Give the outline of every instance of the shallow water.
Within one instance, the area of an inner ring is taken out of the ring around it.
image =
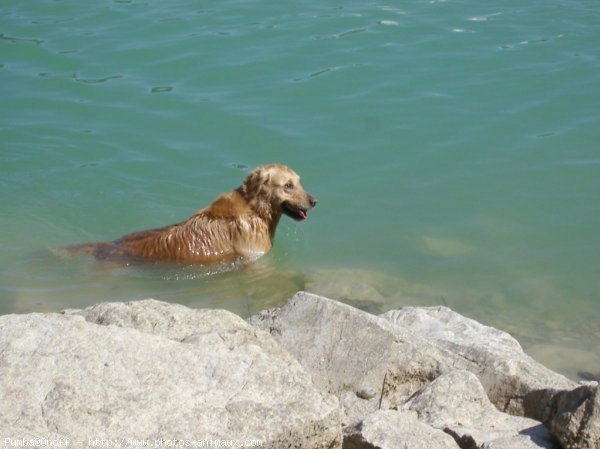
[[[300,288],[326,294],[375,312],[405,305],[447,305],[468,316],[509,331],[539,360],[575,379],[579,371],[600,373],[600,201],[600,48],[600,3],[577,1],[501,1],[490,4],[472,1],[324,2],[150,1],[77,2],[72,0],[24,2],[6,0],[0,6],[0,313],[80,308],[104,300],[126,300],[150,297],[202,307],[221,307],[244,315],[279,304]],[[273,253],[249,268],[224,272],[196,267],[116,267],[81,258],[66,260],[51,256],[46,249],[84,241],[111,240],[128,232],[182,221],[222,192],[237,186],[251,167],[270,162],[285,162],[302,175],[303,185],[321,201],[305,223],[281,222]]]

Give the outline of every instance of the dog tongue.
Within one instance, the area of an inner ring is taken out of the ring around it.
[[[306,212],[301,210],[302,211],[299,211],[300,216],[303,220],[307,218],[307,214]]]

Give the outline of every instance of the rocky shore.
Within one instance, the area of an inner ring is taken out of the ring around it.
[[[577,384],[539,364],[523,352],[518,342],[506,333],[464,317],[445,307],[418,308],[407,307],[376,316],[327,298],[299,292],[281,308],[266,310],[246,320],[224,310],[194,309],[153,300],[124,303],[104,303],[85,309],[43,314],[6,315],[0,317],[0,444],[4,447],[24,446],[103,447],[148,446],[197,447],[232,445],[280,449],[299,448],[519,449],[524,448],[600,449],[600,396],[597,383]]]

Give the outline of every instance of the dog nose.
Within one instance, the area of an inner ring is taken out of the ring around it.
[[[309,202],[311,207],[315,207],[318,201],[318,199],[314,197],[309,195]]]

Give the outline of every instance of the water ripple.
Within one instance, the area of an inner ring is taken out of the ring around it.
[[[344,32],[332,34],[330,35],[321,36],[317,36],[314,38],[315,40],[332,39],[339,39],[350,35],[362,33],[369,31],[365,28],[358,28],[356,29],[352,29]]]
[[[399,24],[399,22],[392,20],[379,20],[376,22],[380,25],[385,26],[398,26]]]
[[[157,87],[152,87],[151,92],[154,93],[163,93],[170,92],[174,89],[173,88],[172,86],[155,86]]]
[[[497,13],[492,13],[484,15],[471,17],[467,20],[471,21],[480,22],[488,21],[490,17],[498,16],[503,14],[500,12],[495,12]]]
[[[118,79],[124,77],[121,75],[114,75],[101,78],[89,78],[89,79],[78,77],[77,73],[73,73],[72,78],[73,79],[78,82],[88,84],[95,84],[104,83],[114,79]]]
[[[44,41],[39,39],[29,38],[23,38],[11,36],[8,36],[4,34],[0,34],[0,40],[4,40],[8,41],[12,43],[21,43],[19,42],[29,43],[37,45],[40,45],[44,43]]]

